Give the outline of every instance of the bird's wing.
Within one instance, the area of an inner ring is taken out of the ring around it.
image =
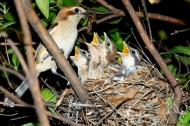
[[[50,34],[55,30],[58,25],[58,22],[54,22],[56,23],[52,24],[48,30],[48,31]]]

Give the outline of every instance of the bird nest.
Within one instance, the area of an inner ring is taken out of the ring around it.
[[[84,85],[90,97],[90,104],[81,104],[71,88],[64,99],[64,106],[68,108],[69,112],[65,113],[65,116],[70,119],[73,120],[82,125],[103,125],[101,126],[110,125],[117,126],[121,125],[126,126],[130,125],[134,126],[143,125],[151,126],[160,125],[160,126],[167,125],[168,121],[168,116],[170,109],[167,101],[169,99],[173,100],[173,92],[171,89],[170,84],[167,83],[157,69],[152,66],[148,66],[145,64],[139,66],[137,70],[126,77],[124,81],[112,81],[105,85],[103,85],[106,79],[88,79],[88,82]]]

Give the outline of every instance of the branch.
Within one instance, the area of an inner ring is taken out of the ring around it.
[[[34,68],[35,68],[34,58],[32,50],[32,40],[31,38],[29,26],[27,21],[25,15],[22,4],[21,0],[14,0],[14,1],[21,25],[24,36],[24,42],[28,45],[26,46],[27,60],[29,69],[28,74],[30,76],[26,76],[28,77],[29,90],[30,89],[34,102],[35,106],[35,109],[38,115],[39,119],[40,122],[42,126],[48,126],[50,125],[49,122],[47,115],[45,114],[46,112],[41,96],[39,85],[39,83],[36,77],[36,72]]]
[[[174,89],[174,93],[175,97],[174,102],[175,105],[172,106],[175,106],[178,108],[180,107],[182,97],[182,93],[177,81],[176,80],[167,66],[164,62],[164,61],[157,51],[153,44],[150,40],[141,23],[134,10],[134,9],[131,4],[129,0],[122,0],[133,21],[140,35],[148,49],[156,61],[163,71],[167,77],[171,84]],[[177,114],[178,113],[174,113],[174,107],[173,108],[172,112],[170,112],[169,124],[176,124]]]
[[[148,18],[153,19],[161,20],[172,23],[180,25],[185,25],[187,24],[183,21],[179,19],[173,18],[171,17],[158,14],[151,13],[147,13]],[[122,10],[116,8],[111,5],[110,5],[104,0],[95,0],[97,1],[105,7],[109,9],[113,14],[120,16],[126,16],[127,14]],[[141,18],[144,18],[145,17],[144,13],[140,12],[135,12],[137,15],[138,16]]]
[[[0,85],[0,91],[1,91],[7,96],[12,99],[13,99],[13,101],[22,105],[27,105],[27,103],[25,103],[25,102],[21,100],[17,97],[8,91],[3,87]]]

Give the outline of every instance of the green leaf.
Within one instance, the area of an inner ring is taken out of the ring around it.
[[[118,24],[122,19],[122,17],[116,20],[107,22],[107,23],[112,24]]]
[[[14,69],[17,70],[19,62],[18,58],[14,52],[12,55],[12,61]]]
[[[36,3],[38,7],[42,13],[46,18],[47,20],[49,17],[49,1],[47,0],[36,0]]]
[[[62,7],[63,6],[75,5],[79,5],[74,1],[76,0],[62,0],[61,3]]]
[[[41,23],[45,26],[43,27],[47,27],[48,25],[48,23],[43,19],[41,19]]]
[[[12,48],[11,48],[7,50],[8,55],[9,54],[13,54],[14,52]]]
[[[177,71],[177,67],[173,64],[169,64],[168,67],[174,76],[176,75]]]
[[[119,31],[118,30],[117,26],[116,28],[114,28],[110,30],[109,29],[109,33],[114,33],[115,36],[115,32]]]
[[[79,3],[82,3],[84,1],[82,0],[78,0]]]
[[[51,91],[50,89],[46,88],[44,88],[41,92],[43,98],[48,102],[56,103],[56,101],[57,101],[55,96]]]
[[[172,53],[164,53],[161,55],[163,59],[171,58],[173,56]]]
[[[116,48],[117,46],[118,50],[122,51],[123,49],[123,39],[122,38],[118,38],[116,44]]]
[[[190,56],[190,47],[186,46],[175,46],[177,47],[173,47],[175,48],[170,51],[170,52],[175,54],[178,53],[185,54],[189,56]]]
[[[48,107],[48,109],[52,112],[50,113],[56,114],[56,112],[52,107]]]
[[[49,0],[49,3],[56,3],[55,0]]]
[[[160,40],[168,40],[168,37],[165,31],[163,30],[159,30],[158,32],[158,36],[162,39]]]
[[[82,21],[82,26],[83,26],[87,25],[88,21],[88,19],[86,17],[85,19],[80,21],[80,24]]]
[[[133,34],[129,34],[124,40],[125,41],[127,41],[132,35]]]
[[[184,113],[185,114],[182,114],[178,117],[177,122],[177,126],[189,126],[190,124],[189,125],[190,121],[190,113],[189,109],[186,109]]]
[[[184,56],[178,56],[177,59],[179,59],[179,60],[184,62],[188,64],[189,66],[190,64],[190,57]]]
[[[169,97],[167,97],[166,100],[166,108],[169,112],[171,110],[173,105],[172,104],[172,99]]]
[[[30,122],[32,123],[28,123],[21,126],[40,126],[40,124],[38,123]]]
[[[53,24],[56,17],[56,13],[52,12],[50,12],[49,17],[51,19],[51,23],[49,24]]]
[[[18,22],[8,22],[4,24],[0,27],[0,30],[4,29]]]
[[[100,7],[93,7],[92,9],[102,12],[110,12],[108,9],[102,6],[98,6]]]
[[[16,20],[14,16],[11,12],[9,12],[5,14],[4,17],[5,19],[11,22],[15,22]]]
[[[118,49],[118,50],[122,51],[123,49],[123,40],[120,36],[120,33],[118,32],[114,33],[116,34],[116,38],[117,42],[116,40],[116,45]]]

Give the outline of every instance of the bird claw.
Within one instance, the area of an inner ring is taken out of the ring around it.
[[[57,68],[52,68],[51,70],[53,74],[54,74],[62,78],[63,80],[64,78],[67,82],[67,86],[70,86],[70,83],[66,77],[56,72]]]
[[[5,98],[4,100],[4,104],[5,103],[7,104],[3,106],[7,106],[13,108],[15,103],[8,98]],[[12,105],[11,106],[11,104],[12,104]]]

